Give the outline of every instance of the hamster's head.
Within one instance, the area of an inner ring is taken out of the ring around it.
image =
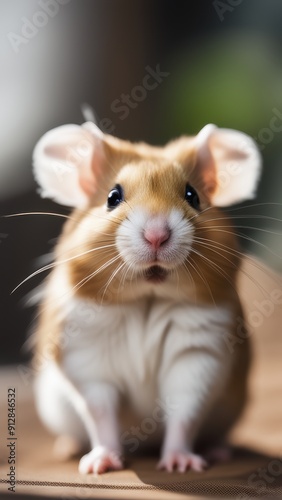
[[[68,125],[48,132],[38,143],[34,152],[35,176],[41,187],[41,194],[52,198],[59,203],[77,208],[66,225],[57,252],[57,261],[67,268],[72,288],[77,294],[100,301],[111,302],[128,301],[151,294],[169,298],[179,296],[183,299],[208,302],[227,297],[232,292],[239,261],[236,239],[231,224],[220,208],[254,197],[261,170],[260,154],[252,139],[240,132],[208,125],[193,137],[182,137],[162,147],[156,147],[141,143],[134,144],[103,134],[93,123],[87,123],[82,126]]]

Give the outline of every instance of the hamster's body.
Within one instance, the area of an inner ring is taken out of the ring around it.
[[[169,470],[202,470],[206,464],[202,456],[194,454],[194,447],[200,442],[215,444],[221,442],[244,406],[249,358],[249,346],[247,340],[230,349],[230,339],[238,337],[238,317],[242,325],[243,316],[236,288],[236,278],[240,262],[236,239],[229,221],[213,204],[225,196],[219,190],[215,175],[215,161],[207,168],[210,157],[207,146],[216,129],[203,130],[196,143],[191,138],[181,139],[163,148],[134,145],[103,136],[92,127],[91,131],[80,128],[75,130],[76,138],[71,147],[71,159],[84,141],[93,146],[77,167],[85,175],[79,179],[77,194],[81,207],[73,212],[65,227],[56,250],[55,266],[47,282],[37,333],[37,356],[43,360],[35,385],[37,406],[43,421],[54,433],[70,435],[84,445],[90,443],[92,450],[80,460],[80,472],[101,472],[122,467],[122,445],[136,448],[141,441],[133,421],[118,422],[118,406],[132,409],[145,429],[147,421],[150,436],[163,426],[165,434],[160,467]],[[59,140],[47,134],[48,148],[44,137],[35,150],[35,164],[46,163],[41,152],[65,161],[70,166],[70,146],[58,155],[59,145],[73,139],[71,130]],[[233,143],[229,149],[237,161],[250,161],[257,164],[251,168],[256,172],[259,167],[259,157],[251,142],[247,142],[248,150],[237,152]],[[57,187],[41,179],[37,170],[36,177],[53,198]],[[98,178],[103,166],[106,179]],[[69,180],[71,200],[74,181]],[[84,205],[81,201],[86,192],[88,197]],[[101,184],[101,190],[97,186],[97,177]],[[96,182],[96,197],[92,192]],[[86,172],[87,162],[92,167]],[[253,173],[253,184],[258,176]]]

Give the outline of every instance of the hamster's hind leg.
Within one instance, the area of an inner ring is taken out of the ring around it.
[[[51,364],[36,377],[35,387],[36,405],[40,416],[43,422],[50,431],[60,436],[68,436],[79,445],[80,450],[85,449],[85,445],[90,443],[91,451],[81,458],[79,466],[79,473],[102,473],[108,470],[118,470],[123,467],[121,442],[117,416],[117,405],[119,398],[118,391],[110,383],[93,381],[78,389],[68,380],[56,364]],[[61,437],[61,444],[64,442]]]
[[[39,372],[36,377],[34,382],[35,402],[38,413],[42,422],[51,433],[57,436],[54,446],[54,451],[55,457],[61,460],[66,460],[74,456],[81,454],[89,445],[89,440],[83,423],[74,406],[68,385],[59,368],[54,363],[50,364]]]

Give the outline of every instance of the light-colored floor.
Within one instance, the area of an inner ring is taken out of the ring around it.
[[[76,460],[62,463],[55,460],[52,453],[53,439],[43,428],[37,418],[33,404],[29,374],[21,367],[17,366],[2,370],[0,376],[0,492],[8,492],[7,475],[9,471],[8,456],[7,399],[8,389],[15,387],[17,396],[16,411],[16,493],[23,493],[76,498],[132,498],[169,499],[192,498],[196,499],[218,497],[240,500],[252,498],[282,498],[282,304],[274,304],[273,297],[282,297],[282,283],[278,276],[249,264],[245,264],[240,283],[241,296],[245,306],[247,318],[253,326],[252,341],[254,355],[250,383],[250,399],[243,417],[234,430],[231,437],[234,446],[245,448],[236,452],[233,460],[229,463],[214,466],[204,473],[188,472],[182,475],[157,472],[155,468],[157,457],[128,457],[126,471],[108,473],[99,477],[78,475]]]

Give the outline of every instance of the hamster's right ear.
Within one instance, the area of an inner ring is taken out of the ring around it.
[[[48,197],[61,204],[69,206],[82,208],[86,205],[90,197],[97,193],[106,189],[108,178],[111,172],[111,163],[109,149],[113,149],[109,143],[118,146],[119,140],[106,135],[93,123],[87,122],[81,126],[75,125],[63,125],[48,132],[38,141],[33,153],[34,176],[41,189],[40,193],[42,197]]]

